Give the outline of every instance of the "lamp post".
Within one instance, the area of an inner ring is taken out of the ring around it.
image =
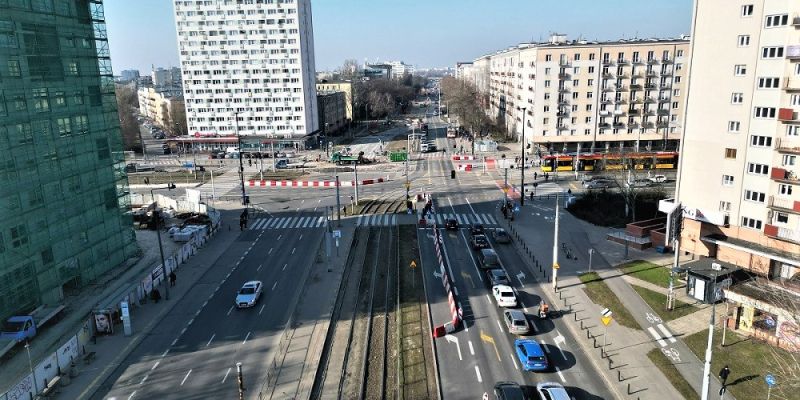
[[[521,183],[520,187],[521,193],[520,202],[520,206],[524,206],[525,196],[524,172],[525,164],[525,137],[524,135],[525,131],[525,127],[526,107],[522,107],[523,114],[523,118],[522,120],[523,124],[521,136],[521,164],[520,173]]]
[[[705,357],[703,375],[701,395],[701,400],[707,400],[709,396],[711,365],[712,355],[713,337],[715,321],[716,293],[717,275],[715,271],[713,278],[714,279],[712,293],[712,313],[710,318],[709,327],[707,346],[705,353]]]
[[[239,151],[238,157],[239,159],[239,170],[241,187],[242,199],[242,205],[247,206],[245,187],[244,180],[244,174],[242,156],[242,144],[241,137],[239,133],[238,120],[238,111],[234,113],[235,131],[237,138],[237,143]]]
[[[30,352],[30,346],[27,340],[26,341],[24,348],[25,347],[29,364],[29,369],[33,377],[34,387],[34,392],[38,394],[38,385],[36,381],[36,377],[32,366],[32,360]]]
[[[156,208],[154,211],[155,213],[157,238],[158,242],[162,268],[163,280],[162,280],[165,293],[165,300],[169,300],[169,286],[167,283],[167,272],[161,237],[160,232],[160,223],[161,215],[159,207],[158,209],[158,204],[156,201]],[[155,202],[154,193],[155,188],[150,189],[151,197]],[[165,188],[170,190],[176,187],[171,183]]]

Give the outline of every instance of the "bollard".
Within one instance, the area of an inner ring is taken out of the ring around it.
[[[580,329],[583,330],[584,328],[583,324],[583,320],[580,320]],[[576,318],[577,320],[577,315]]]
[[[631,393],[630,383],[628,383],[627,386],[627,392],[629,396]]]
[[[618,370],[618,381],[621,382],[623,381],[622,377],[621,370]]]
[[[590,330],[588,329],[586,330],[587,334],[587,339],[588,339],[592,338],[590,336]]]

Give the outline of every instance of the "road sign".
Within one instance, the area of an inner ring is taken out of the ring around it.
[[[405,184],[404,184],[406,189],[409,189],[411,185],[411,183],[409,182],[405,182]]]
[[[554,263],[553,265],[553,269],[559,269],[560,267],[558,263]]]
[[[416,268],[417,265],[415,261],[413,259],[410,264],[410,268]]]
[[[765,376],[765,380],[768,386],[771,387],[775,386],[777,383],[776,379],[772,374],[768,374]]]
[[[340,238],[342,237],[341,230],[334,230],[333,233],[333,237],[336,238]]]
[[[607,308],[606,308],[601,311],[601,322],[606,326],[608,326],[611,322],[613,320],[612,315],[612,311]]]
[[[503,189],[503,190],[506,194],[507,192],[508,194],[509,188],[508,186],[504,186]]]

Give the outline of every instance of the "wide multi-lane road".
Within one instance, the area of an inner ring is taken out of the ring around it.
[[[246,231],[217,261],[184,298],[180,300],[154,331],[146,337],[115,371],[94,398],[119,399],[237,398],[238,394],[236,363],[242,363],[248,398],[255,398],[273,355],[273,351],[304,281],[303,277],[312,264],[324,230],[316,226],[303,228]],[[238,309],[233,305],[236,293],[243,283],[250,280],[261,280],[264,286],[263,296],[254,308]],[[278,218],[305,218],[316,221],[321,214],[302,210],[277,214]],[[189,269],[181,274],[192,273]]]

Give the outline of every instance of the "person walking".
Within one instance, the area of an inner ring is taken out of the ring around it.
[[[174,271],[171,271],[169,275],[170,284],[171,288],[175,286],[177,277]]]
[[[156,304],[161,298],[161,296],[159,291],[157,288],[153,288],[153,289],[151,292],[151,298]]]

